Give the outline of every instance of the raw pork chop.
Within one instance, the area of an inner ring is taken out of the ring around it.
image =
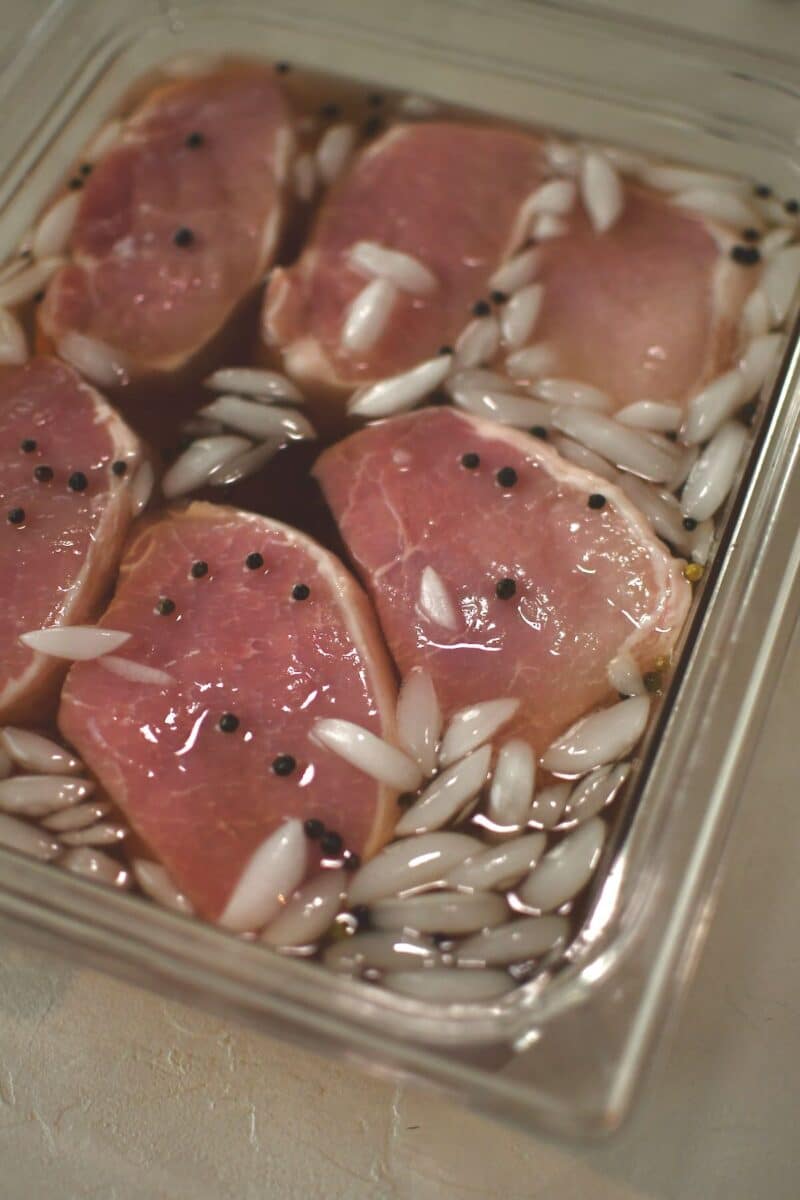
[[[543,374],[580,380],[606,391],[616,409],[643,399],[683,404],[699,387],[727,367],[734,352],[741,309],[760,271],[734,263],[722,247],[732,242],[731,236],[669,203],[662,195],[626,184],[624,212],[613,227],[604,234],[595,233],[580,203],[569,219],[569,234],[542,243],[537,281],[544,285],[542,309],[530,342],[547,346],[553,357]]]
[[[515,132],[443,122],[396,128],[367,150],[324,202],[313,236],[296,266],[272,272],[263,322],[266,340],[281,347],[287,369],[302,379],[346,388],[388,376],[433,356],[444,343],[452,345],[470,320],[475,302],[489,300],[489,279],[517,243],[519,207],[550,171],[543,162],[539,141]],[[577,379],[608,391],[617,407],[642,399],[681,401],[728,362],[741,306],[759,271],[733,264],[720,247],[732,238],[648,190],[625,184],[625,211],[607,233],[594,233],[579,198],[566,220],[566,234],[540,243],[537,281],[544,284],[544,302],[530,341],[548,343],[553,354],[539,374]],[[368,353],[354,354],[339,345],[347,309],[366,281],[347,261],[352,245],[364,239],[413,256],[434,273],[439,286],[426,297],[399,293],[387,327]],[[501,349],[496,362],[501,367],[506,353]]]
[[[473,703],[510,695],[522,700],[516,730],[531,740],[539,753],[576,718],[612,695],[606,668],[619,651],[628,650],[645,670],[673,646],[688,608],[691,592],[676,563],[620,489],[565,461],[538,439],[442,407],[374,424],[326,451],[314,468],[350,552],[373,597],[387,642],[402,674],[417,664],[429,667],[447,713]]]
[[[123,562],[118,590],[100,624],[132,633],[122,656],[169,673],[174,683],[131,683],[95,662],[75,664],[64,688],[58,723],[134,827],[200,912],[212,919],[220,915],[243,869],[261,842],[289,817],[318,817],[358,854],[371,854],[388,837],[394,815],[394,794],[308,739],[317,717],[339,716],[386,735],[393,733],[394,677],[370,606],[355,580],[329,552],[293,529],[260,516],[201,502],[153,521],[132,543]],[[228,733],[219,726],[225,713],[239,721]]]
[[[496,129],[434,123],[394,128],[362,153],[351,170],[332,190],[323,205],[313,235],[296,265],[271,274],[264,315],[265,340],[282,348],[287,369],[301,378],[346,387],[393,373],[435,353],[442,343],[452,342],[469,319],[472,305],[486,294],[486,280],[503,253],[518,207],[542,179],[545,170],[539,143],[524,134]],[[417,257],[436,277],[439,286],[428,298],[400,293],[389,326],[371,352],[357,356],[340,351],[339,342],[347,307],[367,281],[346,262],[352,245],[365,239]]]
[[[58,272],[49,285],[40,315],[41,329],[56,344],[70,330],[92,336],[113,347],[131,373],[175,369],[204,345],[223,325],[240,299],[259,281],[272,258],[281,229],[284,205],[283,187],[294,143],[289,113],[279,87],[267,68],[241,68],[214,75],[169,84],[155,91],[125,124],[121,141],[95,167],[87,181],[71,243],[71,262]]]
[[[95,390],[83,383],[71,369],[51,359],[39,358],[18,369],[0,374],[0,618],[0,721],[42,720],[42,706],[51,706],[67,667],[56,659],[33,653],[17,641],[20,633],[41,627],[82,623],[95,618],[113,582],[117,563],[132,514],[128,485],[141,451],[137,438]],[[125,474],[115,474],[112,463],[125,463]]]

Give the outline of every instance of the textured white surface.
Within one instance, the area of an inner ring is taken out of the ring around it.
[[[521,1200],[797,1200],[800,1164],[795,1122],[800,1054],[800,954],[798,944],[800,813],[795,795],[800,755],[797,745],[795,697],[800,686],[800,639],[795,640],[735,825],[720,904],[694,985],[671,1047],[628,1128],[609,1146],[577,1151],[513,1133],[415,1088],[387,1084],[88,971],[71,969],[39,954],[0,945],[0,1200],[263,1200],[468,1200],[493,1197]],[[704,5],[674,4],[675,14],[709,31],[735,13],[745,31],[758,29],[776,48],[798,20],[796,4],[709,1]],[[25,0],[1,0],[0,37],[16,16],[34,7]],[[619,0],[619,9],[657,12],[656,4]]]

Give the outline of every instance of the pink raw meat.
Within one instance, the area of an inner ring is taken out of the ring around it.
[[[267,518],[201,502],[153,521],[133,541],[123,562],[117,593],[100,623],[133,634],[120,654],[172,675],[171,684],[131,683],[93,661],[74,665],[64,688],[58,724],[142,838],[202,914],[213,919],[221,913],[243,869],[261,842],[290,817],[318,817],[356,853],[369,855],[388,838],[395,815],[394,794],[308,738],[317,717],[341,717],[388,736],[393,733],[395,686],[393,674],[366,596],[335,557],[301,533]],[[280,755],[291,755],[297,764],[288,775],[276,774],[271,765]],[[238,729],[225,733],[218,726],[224,712],[238,717]],[[155,609],[162,596],[174,600],[174,611],[162,615]],[[198,560],[208,564],[208,573],[195,579],[190,568]],[[306,598],[292,598],[298,583],[311,590]],[[249,569],[246,558],[259,553],[264,562]]]
[[[442,344],[453,344],[472,317],[474,303],[489,296],[489,278],[517,243],[519,207],[551,171],[545,164],[538,140],[514,131],[449,123],[430,123],[396,128],[363,153],[325,201],[312,237],[297,264],[272,272],[264,313],[264,338],[281,349],[287,369],[301,379],[345,389],[394,374],[436,354]],[[541,374],[578,379],[609,392],[617,408],[641,399],[683,401],[729,361],[741,306],[760,271],[731,262],[725,251],[732,235],[672,205],[662,194],[625,184],[625,211],[608,233],[594,234],[579,198],[568,217],[566,234],[541,242],[537,280],[545,285],[541,314],[530,340],[549,344],[553,360]],[[436,275],[439,287],[429,296],[398,295],[388,326],[368,353],[343,351],[340,341],[347,309],[366,281],[347,261],[352,245],[365,239],[414,256]],[[495,365],[501,369],[507,351],[500,349]]]
[[[472,305],[485,295],[487,278],[501,257],[519,206],[545,175],[539,142],[521,133],[479,127],[431,123],[395,128],[361,153],[354,166],[325,200],[311,238],[297,264],[271,273],[264,314],[265,340],[281,347],[287,368],[301,378],[347,387],[391,374],[435,353],[442,344],[452,342],[470,318]],[[360,240],[372,241],[415,256],[436,275],[439,286],[429,298],[400,294],[388,328],[370,353],[357,356],[342,352],[338,345],[347,307],[367,280],[347,265],[348,250]]]
[[[141,453],[137,438],[95,390],[83,383],[71,369],[52,359],[37,358],[20,368],[0,373],[0,688],[0,721],[42,720],[53,703],[67,666],[60,660],[33,653],[18,641],[19,634],[42,627],[85,623],[95,617],[111,587],[125,535],[131,520],[130,480]],[[68,481],[77,471],[86,476],[85,490],[70,488]],[[117,476],[110,467],[116,461],[126,462],[126,474]]]
[[[40,311],[40,328],[55,345],[69,330],[90,335],[114,347],[131,373],[175,369],[200,349],[223,325],[238,302],[260,280],[276,249],[284,214],[284,185],[294,145],[288,107],[269,68],[242,68],[169,84],[154,91],[125,125],[121,141],[96,166],[87,180],[70,246],[71,261],[53,277]]]
[[[514,727],[542,753],[575,719],[613,694],[606,669],[619,651],[628,650],[644,670],[672,649],[688,609],[691,593],[678,565],[619,488],[569,463],[537,439],[442,407],[374,424],[324,452],[314,468],[346,544],[374,600],[386,640],[402,674],[420,664],[430,670],[447,714],[473,703],[512,695],[522,702]],[[431,619],[419,602],[424,569],[434,568],[454,608],[452,624]],[[496,591],[499,581],[513,580],[515,593],[504,600]],[[517,481],[502,487],[497,472],[511,467]],[[592,493],[606,497],[602,508],[588,506]],[[479,455],[479,466],[463,466],[463,455]]]
[[[580,380],[606,391],[617,409],[643,399],[681,404],[729,364],[735,345],[741,309],[760,270],[735,264],[720,248],[726,238],[720,229],[719,240],[704,221],[677,208],[660,195],[628,184],[625,188],[625,210],[615,225],[604,234],[595,234],[581,205],[570,215],[568,235],[543,242],[537,281],[544,285],[544,302],[531,341],[551,347],[553,358],[546,375]]]

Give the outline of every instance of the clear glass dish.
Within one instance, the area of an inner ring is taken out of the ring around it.
[[[795,512],[800,511],[800,476],[794,471],[800,421],[797,314],[776,385],[762,410],[751,453],[724,516],[721,544],[699,590],[673,677],[605,851],[581,937],[553,969],[498,1002],[444,1010],[323,973],[313,965],[278,955],[122,894],[97,892],[96,885],[0,850],[0,931],[31,941],[329,1053],[440,1085],[486,1112],[574,1137],[610,1131],[621,1122],[668,1018],[673,1017],[709,921],[715,882],[741,782],[800,600]],[[800,189],[800,158],[794,137],[800,108],[791,65],[723,42],[689,40],[652,26],[603,17],[597,11],[512,0],[419,0],[403,6],[348,0],[263,4],[142,0],[133,13],[123,0],[58,0],[8,54],[0,81],[0,112],[15,114],[0,127],[0,251],[12,247],[81,146],[137,78],[168,57],[199,52],[263,55],[418,92],[573,133],[642,146],[654,153],[763,178],[787,194]]]

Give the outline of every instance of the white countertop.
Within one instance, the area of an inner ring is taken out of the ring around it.
[[[719,905],[699,969],[673,1038],[629,1125],[615,1140],[598,1148],[578,1151],[507,1130],[416,1088],[381,1082],[182,1006],[28,950],[0,945],[0,1200],[218,1200],[302,1200],[456,1200],[497,1196],[509,1200],[795,1200],[800,1190],[800,1148],[795,1130],[800,1062],[800,952],[798,948],[800,813],[795,785],[800,765],[796,712],[800,678],[800,638],[794,639],[733,831]],[[799,26],[796,4],[716,1],[702,6],[676,2],[671,12],[707,31],[731,17],[775,47]],[[0,0],[0,33],[32,8],[25,0]],[[618,9],[659,12],[656,4],[618,0]]]

